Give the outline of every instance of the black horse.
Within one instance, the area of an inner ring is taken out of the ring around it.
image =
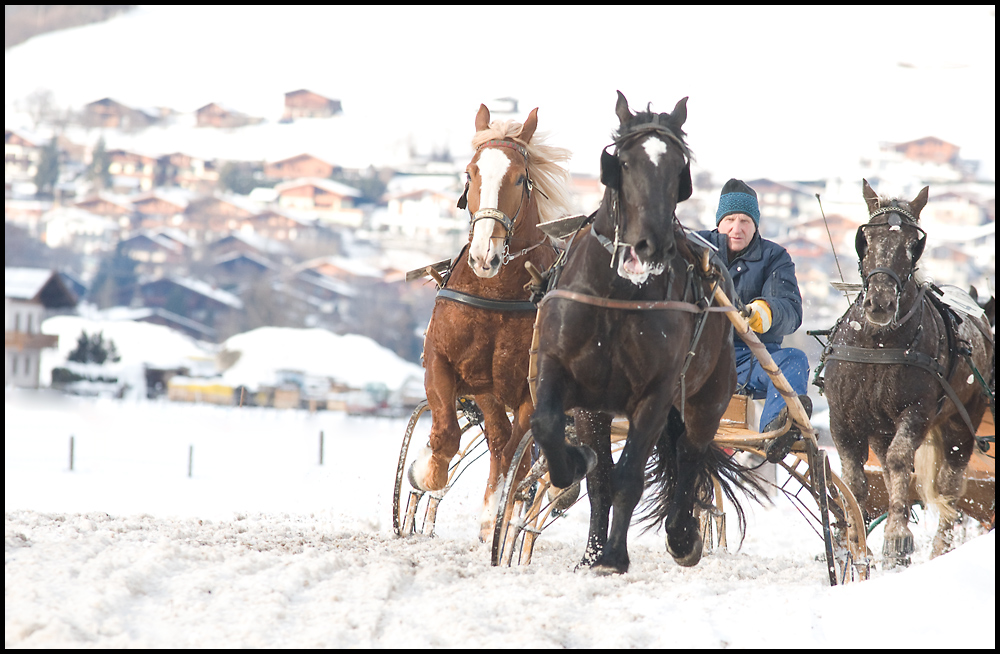
[[[712,443],[736,383],[732,326],[717,306],[707,312],[715,283],[732,284],[726,276],[703,277],[696,247],[689,243],[675,217],[675,205],[691,196],[690,155],[681,129],[686,119],[686,97],[678,102],[671,113],[632,112],[620,91],[615,109],[621,125],[613,136],[616,153],[602,155],[602,179],[607,189],[594,223],[577,231],[554,289],[548,292],[540,305],[537,326],[539,336],[537,399],[531,424],[534,436],[547,458],[552,485],[563,489],[586,476],[591,504],[590,534],[583,562],[600,572],[622,573],[628,570],[627,531],[643,492],[648,460],[657,449],[648,471],[651,483],[659,489],[651,499],[647,517],[654,522],[665,521],[668,550],[681,565],[694,566],[701,558],[702,542],[695,507],[710,494],[712,476],[722,474],[746,490],[753,479]],[[614,414],[629,417],[628,439],[617,463],[613,464],[610,446],[610,424]],[[567,445],[564,436],[567,409],[574,409],[575,427],[583,446]],[[615,511],[609,535],[609,509]]]
[[[974,433],[989,403],[982,373],[991,376],[995,348],[988,320],[980,315],[959,315],[942,305],[935,288],[916,279],[917,264],[926,243],[926,235],[919,225],[919,215],[928,198],[927,186],[911,201],[880,198],[864,180],[863,193],[871,219],[857,231],[856,241],[863,291],[836,325],[825,353],[825,391],[829,399],[832,436],[842,459],[842,477],[862,506],[869,492],[863,467],[870,446],[881,462],[890,500],[883,552],[886,565],[907,564],[915,545],[908,526],[911,471],[916,470],[919,491],[940,510],[939,527],[933,543],[932,557],[950,549],[952,528],[968,462],[975,443]],[[979,381],[970,364],[980,371]]]

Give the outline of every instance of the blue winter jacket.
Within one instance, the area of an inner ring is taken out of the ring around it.
[[[697,232],[718,248],[720,257],[726,262],[738,295],[745,305],[757,299],[764,299],[770,307],[772,314],[772,325],[768,331],[758,336],[762,343],[780,345],[784,336],[793,333],[802,323],[802,301],[795,274],[795,266],[785,248],[774,242],[761,238],[759,232],[755,234],[748,247],[738,254],[734,260],[730,262],[726,235],[714,230]],[[742,340],[736,339],[737,347],[743,345]]]

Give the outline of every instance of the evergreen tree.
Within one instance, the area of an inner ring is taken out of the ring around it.
[[[40,161],[38,165],[34,180],[36,187],[36,195],[39,197],[52,197],[59,177],[59,151],[56,137],[53,137],[47,146],[43,148]]]
[[[112,181],[110,173],[110,157],[107,151],[104,139],[105,138],[101,137],[95,147],[91,163],[87,171],[87,180],[95,182],[100,189],[110,189],[112,186]]]
[[[90,338],[84,329],[78,337],[76,348],[68,355],[68,360],[79,363],[87,363],[89,359]]]

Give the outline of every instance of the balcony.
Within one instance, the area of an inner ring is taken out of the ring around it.
[[[38,333],[30,333],[11,331],[5,331],[5,349],[32,350],[57,347],[58,343],[58,336]]]

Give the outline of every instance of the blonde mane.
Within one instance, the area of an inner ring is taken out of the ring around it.
[[[495,139],[508,139],[525,147],[528,154],[528,174],[534,185],[541,193],[535,194],[540,223],[565,216],[572,213],[569,193],[570,173],[558,163],[570,160],[571,154],[569,150],[549,145],[545,142],[548,136],[547,132],[536,131],[528,144],[514,137],[521,132],[522,124],[511,120],[493,121],[485,130],[477,132],[472,139],[472,146],[475,150],[488,141]]]

